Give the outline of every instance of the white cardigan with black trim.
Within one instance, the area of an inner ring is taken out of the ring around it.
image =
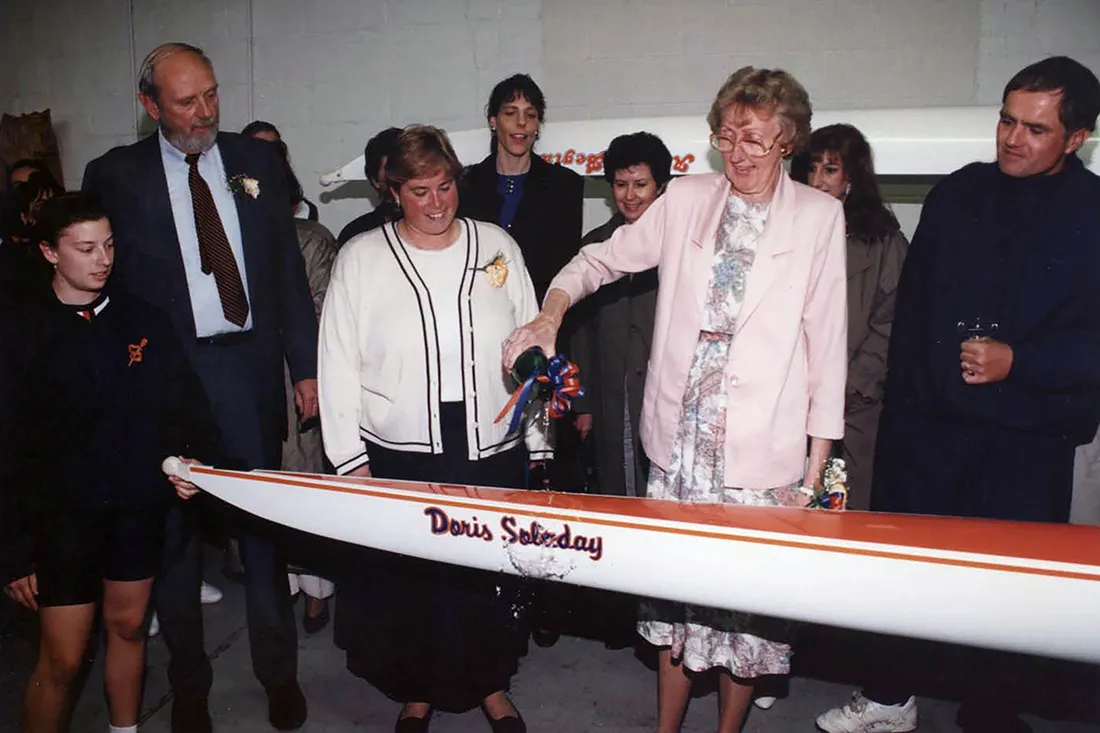
[[[319,348],[319,384],[322,430],[327,455],[339,474],[346,474],[369,462],[366,440],[401,452],[442,453],[439,412],[441,380],[433,296],[427,289],[393,223],[388,225],[354,237],[341,250],[333,268],[321,318]],[[532,320],[538,312],[534,290],[517,243],[496,225],[461,218],[461,232],[454,246],[466,249],[465,266],[459,294],[460,327],[462,331],[462,376],[469,460],[480,460],[516,446],[524,436],[533,461],[549,458],[552,451],[539,420],[528,419],[522,429],[507,435],[508,418],[493,424],[515,386],[501,364],[501,343],[515,328]],[[483,268],[500,254],[506,260],[507,278],[499,288]]]

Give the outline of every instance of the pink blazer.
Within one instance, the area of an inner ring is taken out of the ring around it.
[[[791,484],[803,477],[808,436],[839,440],[843,436],[847,345],[847,325],[845,220],[839,200],[794,181],[782,173],[751,272],[725,377],[729,393],[725,453],[725,486],[743,488],[768,488]],[[721,173],[677,178],[636,224],[620,227],[608,240],[584,247],[549,285],[567,292],[572,304],[626,274],[658,266],[659,280],[654,334],[643,403],[641,439],[650,461],[667,470],[678,426],[687,379],[701,327],[705,296],[710,281],[717,231],[731,185]]]

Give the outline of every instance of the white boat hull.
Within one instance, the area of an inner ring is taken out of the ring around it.
[[[995,133],[999,109],[995,106],[959,107],[815,111],[813,121],[815,128],[842,122],[857,126],[871,143],[877,175],[943,176],[975,161],[992,161],[995,157]],[[583,175],[602,175],[602,154],[614,136],[647,130],[661,137],[673,153],[673,175],[722,171],[721,158],[709,148],[709,130],[703,115],[694,116],[610,119],[546,123],[541,130],[536,151],[549,162],[559,163]],[[490,132],[485,128],[448,132],[457,155],[464,165],[477,163],[487,155]],[[365,179],[364,161],[361,155],[336,170],[320,178],[322,185]],[[1083,159],[1092,171],[1100,173],[1100,136],[1093,136],[1082,152]]]
[[[332,539],[440,562],[652,597],[870,631],[1095,663],[1100,661],[1100,528],[796,509],[735,507],[297,474],[228,471],[191,466],[191,479],[206,491],[250,513],[287,526]]]

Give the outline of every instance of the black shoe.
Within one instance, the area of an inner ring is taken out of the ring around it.
[[[431,711],[425,717],[399,717],[395,725],[394,733],[428,733],[431,716]]]
[[[272,726],[279,730],[294,730],[302,726],[307,718],[307,707],[306,700],[297,682],[270,688],[267,692],[269,701],[269,720]]]
[[[507,716],[497,719],[492,718],[487,716],[491,730],[495,733],[526,733],[527,729],[525,723],[522,718],[518,713],[515,717]]]
[[[963,733],[1032,733],[1032,729],[1026,722],[1016,715],[1007,711],[985,709],[977,706],[973,707],[964,704],[959,707],[956,717],[956,724],[962,729]]]
[[[536,628],[532,628],[531,633],[531,637],[537,646],[544,648],[552,647],[560,638],[560,634],[555,631]]]
[[[213,728],[208,709],[207,698],[188,698],[176,696],[173,701],[170,727],[171,733],[212,733]]]
[[[330,620],[330,613],[328,604],[326,600],[321,612],[317,616],[303,615],[302,624],[304,631],[308,634],[314,634],[320,631],[326,627]]]

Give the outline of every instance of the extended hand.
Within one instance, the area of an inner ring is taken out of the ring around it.
[[[962,342],[960,357],[963,381],[968,384],[982,384],[999,382],[1007,377],[1011,369],[1013,361],[1013,353],[1011,347],[1004,343],[987,338],[981,338]]]
[[[4,587],[4,594],[32,611],[38,611],[38,606],[36,598],[38,594],[37,575],[33,573],[25,577],[12,581]]]
[[[303,424],[318,415],[318,385],[316,379],[302,379],[294,385],[295,403],[299,417],[299,422]]]
[[[171,475],[167,477],[175,489],[178,496],[184,500],[188,500],[197,494],[200,490],[196,485],[177,476]],[[198,461],[194,459],[180,457],[180,462],[190,465],[199,465]]]
[[[555,344],[559,322],[544,313],[539,313],[531,322],[513,331],[511,335],[502,342],[502,362],[506,370],[510,370],[517,359],[522,353],[533,347],[539,347],[549,358],[555,355]]]

